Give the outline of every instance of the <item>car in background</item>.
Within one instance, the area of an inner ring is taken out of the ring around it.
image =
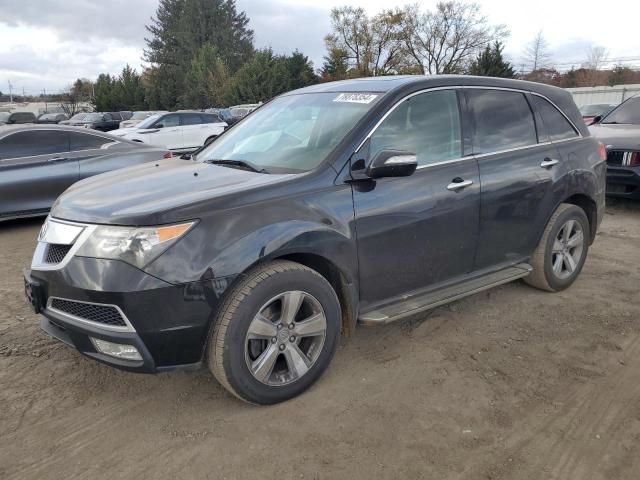
[[[112,133],[116,136],[137,142],[165,147],[173,151],[186,152],[192,151],[210,143],[218,136],[223,133],[228,124],[224,122],[216,115],[204,112],[188,111],[186,112],[173,112],[154,115],[144,120],[135,127],[124,129],[120,129]]]
[[[165,149],[144,145],[94,131],[56,125],[23,125],[19,126],[6,126],[0,130],[0,221],[17,218],[45,215],[59,195],[76,181],[92,176],[117,169],[172,157],[172,153]]]
[[[69,120],[61,121],[59,124],[71,126],[77,126],[106,132],[118,129],[120,122],[123,120],[121,112],[108,112],[104,113],[94,112],[92,113],[79,113],[70,118]]]
[[[162,113],[169,113],[165,111],[138,111],[133,113],[129,119],[121,121],[119,125],[120,129],[133,127],[137,125],[144,120],[150,116]]]
[[[68,120],[68,116],[63,113],[45,113],[38,118],[36,123],[41,124],[57,124],[62,121]]]
[[[607,152],[607,177],[606,192],[609,196],[635,199],[640,201],[640,96],[635,96],[628,99],[601,118],[596,118],[596,123],[589,127],[591,134],[604,144]]]
[[[15,112],[11,113],[7,112],[0,112],[0,125],[5,124],[11,125],[14,124],[23,124],[34,123],[38,120],[34,113],[30,112]]]
[[[584,121],[586,125],[591,125],[596,117],[600,116],[601,117],[608,113],[618,105],[616,104],[590,104],[579,107],[580,112]]]

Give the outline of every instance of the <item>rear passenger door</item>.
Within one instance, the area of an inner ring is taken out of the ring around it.
[[[479,239],[474,269],[479,270],[521,262],[531,254],[538,242],[539,235],[548,219],[554,206],[554,195],[557,179],[555,166],[545,166],[550,160],[557,160],[557,151],[554,145],[538,137],[534,115],[526,94],[519,91],[492,89],[471,88],[465,90],[467,112],[472,124],[472,148],[479,167],[481,186],[481,209]]]
[[[465,275],[472,270],[478,232],[480,189],[477,164],[473,157],[465,157],[462,147],[462,127],[456,90],[437,90],[418,94],[401,101],[388,115],[371,135],[368,141],[369,161],[381,150],[401,150],[417,154],[418,168],[412,176],[383,178],[354,184],[353,190],[360,276],[360,304],[363,312],[377,305],[398,299],[406,293],[427,289]]]
[[[207,137],[207,131],[208,125],[204,123],[200,114],[196,113],[184,113],[180,115],[182,119],[183,143],[184,143],[183,148],[188,149],[197,148],[203,145]]]
[[[78,161],[69,155],[69,133],[65,131],[43,130],[22,131],[7,135],[0,140],[0,215],[10,215],[17,212],[28,213],[46,212],[61,193],[78,179]]]

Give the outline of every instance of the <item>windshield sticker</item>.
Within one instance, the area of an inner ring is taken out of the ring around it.
[[[352,103],[369,104],[379,96],[375,94],[353,93],[341,93],[333,101],[335,102]]]

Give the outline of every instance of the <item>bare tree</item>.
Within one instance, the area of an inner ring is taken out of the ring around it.
[[[504,25],[491,25],[481,13],[480,5],[476,3],[465,3],[456,0],[437,3],[435,11],[421,12],[418,4],[408,6],[403,9],[403,40],[408,54],[416,61],[422,74],[459,73],[463,72],[475,57],[493,41],[505,39],[509,33]]]
[[[528,69],[532,72],[542,69],[549,68],[552,61],[552,56],[547,42],[543,35],[543,31],[539,31],[533,40],[525,46],[523,53],[523,62]]]
[[[586,70],[585,75],[585,81],[588,86],[596,86],[603,75],[599,71],[607,60],[608,56],[608,52],[607,49],[601,46],[591,46],[587,52],[587,57],[583,66]]]
[[[398,73],[399,66],[403,64],[404,51],[400,37],[402,12],[385,11],[371,18],[367,16],[363,8],[347,7],[334,8],[331,12],[332,33],[324,37],[328,52],[342,52],[347,63],[347,67],[352,76],[373,76]]]

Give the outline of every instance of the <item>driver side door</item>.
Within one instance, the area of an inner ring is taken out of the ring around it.
[[[411,176],[382,178],[352,183],[360,276],[360,304],[363,312],[401,298],[406,294],[431,289],[468,274],[473,269],[479,225],[480,190],[478,166],[475,158],[463,156],[462,119],[456,89],[427,92],[408,97],[395,106],[369,138],[368,163],[382,150],[399,150],[417,154],[418,168]]]

